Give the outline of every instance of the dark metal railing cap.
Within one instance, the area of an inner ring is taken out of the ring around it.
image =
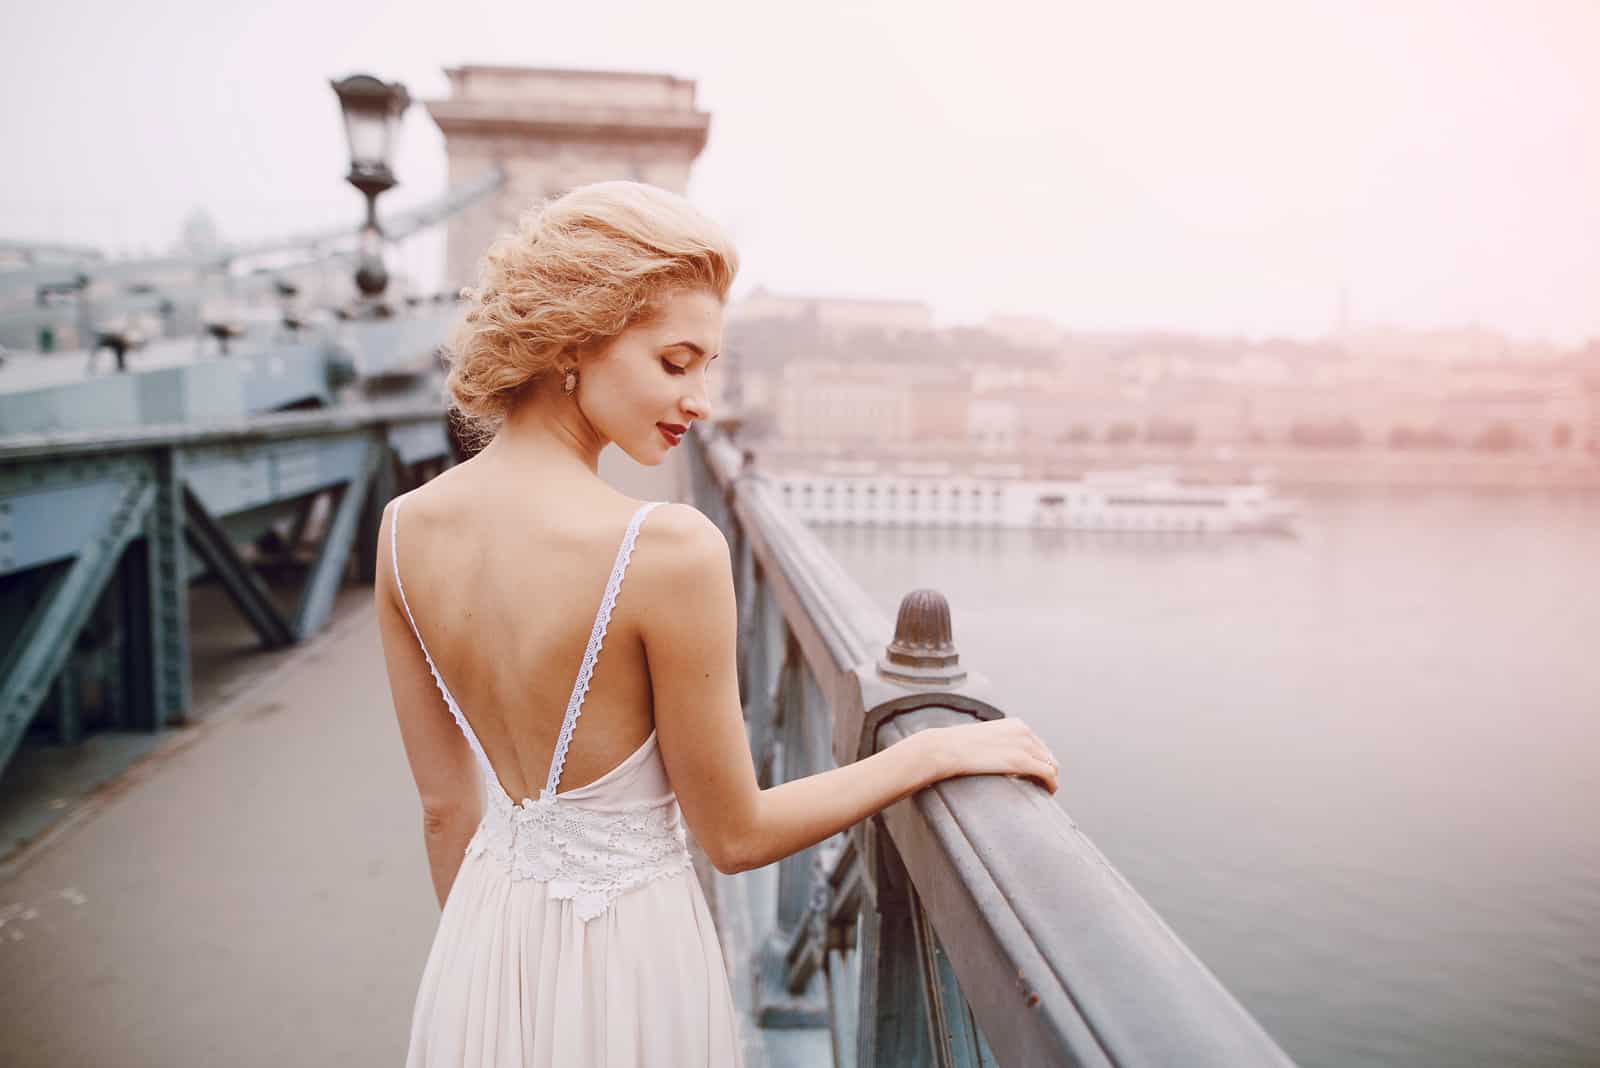
[[[918,589],[906,594],[899,607],[894,636],[878,663],[879,674],[893,681],[920,686],[949,686],[965,681],[967,672],[959,666],[959,657],[954,641],[948,602],[939,591],[931,589]]]

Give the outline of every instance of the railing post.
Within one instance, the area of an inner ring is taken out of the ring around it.
[[[776,733],[781,740],[781,769],[773,781],[783,782],[801,778],[820,770],[813,766],[809,742],[809,720],[814,716],[823,716],[827,713],[814,698],[815,690],[810,678],[800,665],[798,650],[793,650],[796,667],[788,673],[790,685],[786,687],[781,707],[782,721]],[[777,922],[779,932],[792,932],[805,915],[812,879],[811,875],[816,846],[812,846],[783,858],[779,863]]]
[[[185,540],[184,483],[184,452],[175,444],[161,448],[154,454],[156,497],[145,527],[150,667],[148,700],[143,726],[151,730],[184,722],[189,714],[192,687],[189,642],[187,550]]]
[[[912,918],[915,928],[930,1032],[935,1051],[934,1063],[953,1068],[977,1068],[995,1063],[969,1005],[961,990],[952,966],[927,913],[913,896]]]
[[[863,823],[868,890],[860,918],[860,982],[857,1066],[934,1064],[930,1024],[919,959],[918,938],[913,918],[914,894],[907,874],[877,816]]]
[[[873,1015],[877,1060],[863,1059],[860,1063],[917,1063],[949,1068],[971,1068],[994,1063],[931,924],[879,815],[861,826],[863,855],[869,858],[869,885],[875,893],[863,901],[862,978],[863,1030]],[[864,714],[859,759],[878,750],[877,728],[895,715],[933,705],[961,707],[979,719],[998,718],[1002,713],[988,704],[948,692],[969,682],[955,645],[948,602],[936,589],[916,589],[904,596],[899,607],[894,636],[875,666],[876,677],[888,684],[879,696],[898,688],[902,694],[880,702]],[[884,1059],[886,1034],[895,1055],[915,1060]],[[862,1058],[868,1057],[868,1038],[861,1038]],[[899,1046],[912,1042],[911,1029],[917,1032],[914,1049]],[[872,953],[883,959],[875,961],[869,953],[869,937],[874,940]],[[907,1021],[914,1012],[919,1025],[913,1029]],[[875,999],[876,1007],[868,1012],[867,999]]]
[[[760,689],[759,677],[754,674],[758,660],[749,654],[755,646],[759,621],[758,572],[752,547],[748,538],[739,538],[733,549],[733,560],[738,620],[736,648],[744,654],[738,657],[739,671],[738,680],[741,706],[746,707],[755,699]]]

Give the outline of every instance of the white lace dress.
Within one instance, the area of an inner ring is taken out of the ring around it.
[[[721,951],[708,906],[690,863],[681,815],[653,733],[636,751],[598,780],[557,793],[565,758],[640,524],[657,502],[644,505],[632,516],[606,586],[541,795],[515,803],[503,788],[477,739],[428,653],[400,584],[397,546],[400,500],[392,517],[392,558],[401,599],[445,702],[480,762],[485,788],[484,814],[447,897],[414,1004],[407,1068],[546,1066],[553,1068],[740,1066],[737,1020]]]

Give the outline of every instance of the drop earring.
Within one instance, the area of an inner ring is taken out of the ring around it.
[[[575,392],[578,382],[578,374],[576,368],[568,368],[565,372],[562,389],[564,395],[571,396]]]

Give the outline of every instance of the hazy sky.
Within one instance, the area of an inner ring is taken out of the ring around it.
[[[663,71],[695,79],[713,125],[689,194],[731,228],[745,259],[738,292],[759,284],[785,292],[927,299],[942,322],[973,321],[993,312],[1043,314],[1076,328],[1170,327],[1211,332],[1322,334],[1335,321],[1340,285],[1348,286],[1353,320],[1426,326],[1476,323],[1567,342],[1600,333],[1600,0],[1076,2],[715,4],[388,3],[69,0],[27,5],[7,0],[0,23],[0,236],[85,242],[132,251],[165,248],[191,206],[206,205],[229,240],[259,237],[359,218],[360,197],[341,181],[348,160],[329,78],[362,70],[405,82],[416,98],[445,95],[443,67],[469,62]],[[421,106],[407,117],[391,208],[435,194],[445,186],[444,141]],[[443,248],[437,237],[413,240],[398,256],[402,267],[436,277]]]

